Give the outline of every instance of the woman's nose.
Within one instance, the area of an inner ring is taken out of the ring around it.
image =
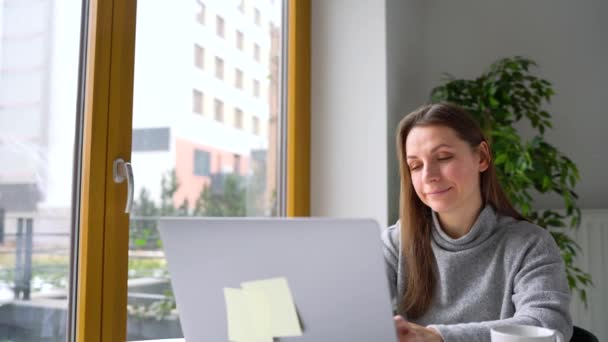
[[[440,179],[440,175],[439,171],[437,167],[433,165],[429,165],[424,167],[424,174],[423,174],[425,182],[435,182],[439,180]]]

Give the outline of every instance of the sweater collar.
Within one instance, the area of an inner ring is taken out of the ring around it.
[[[477,246],[483,242],[493,234],[497,226],[497,216],[494,210],[490,204],[486,204],[486,206],[482,209],[475,222],[467,234],[457,239],[453,239],[445,233],[441,226],[436,212],[432,211],[433,227],[432,233],[433,241],[440,247],[446,250],[453,251],[459,251],[469,249]]]

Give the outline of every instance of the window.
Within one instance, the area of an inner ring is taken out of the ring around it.
[[[193,88],[192,97],[192,111],[197,114],[203,114],[203,105],[204,97],[202,92],[198,90],[194,89]]]
[[[244,50],[244,34],[240,31],[237,30],[236,33],[236,45],[239,50]]]
[[[235,128],[242,129],[243,127],[243,113],[241,109],[237,108],[235,108],[234,111],[234,124]]]
[[[258,80],[253,80],[253,95],[258,98],[260,97],[260,81]]]
[[[238,69],[235,69],[235,87],[239,89],[243,89],[243,74],[242,70]]]
[[[204,25],[205,25],[206,7],[202,1],[198,0],[197,0],[198,10],[196,14],[196,19],[199,24]]]
[[[194,63],[196,67],[200,69],[204,69],[204,48],[196,44],[194,46]]]
[[[196,149],[194,151],[194,175],[199,176],[208,176],[211,174],[210,169],[210,153],[207,151]]]
[[[252,128],[253,134],[258,135],[260,135],[260,121],[258,117],[254,116],[252,118]]]
[[[95,155],[87,160],[74,152],[75,147],[85,152],[89,148],[77,132],[86,132],[85,124],[100,133],[120,132],[120,145],[126,146],[131,132],[120,131],[121,124],[110,127],[75,118],[88,116],[78,104],[82,100],[108,103],[109,97],[102,98],[94,89],[101,85],[97,78],[90,83],[87,71],[87,95],[82,97],[76,89],[85,86],[79,82],[84,69],[91,67],[91,76],[100,74],[95,68],[109,59],[111,54],[91,50],[91,59],[80,54],[80,48],[92,43],[108,25],[86,26],[88,21],[81,18],[82,9],[89,1],[29,1],[0,1],[0,298],[0,341],[72,341],[69,327],[84,325],[71,314],[77,306],[88,311],[91,307],[91,297],[71,296],[88,286],[99,272],[92,257],[98,249],[74,248],[78,246],[91,246],[81,232],[93,231],[104,226],[99,221],[83,226],[71,214],[78,212],[84,223],[107,208],[99,208],[95,203],[103,202],[105,185],[101,178],[93,177],[88,185],[78,185],[78,193],[73,186],[84,182],[88,175],[95,175],[94,167],[100,156],[113,151],[111,146],[97,146]],[[85,266],[87,275],[79,274],[78,281],[70,275],[78,266]],[[106,13],[108,2],[97,2],[95,12]],[[85,201],[97,209],[90,211],[78,210]],[[123,73],[107,83],[128,82]],[[115,113],[121,113],[130,106],[117,103]],[[131,99],[130,90],[119,95]],[[128,123],[129,115],[123,115],[121,123]],[[110,332],[104,337],[110,341],[115,334]],[[108,114],[113,122],[119,115]],[[72,172],[75,167],[83,172]],[[94,288],[102,290],[101,283]]]
[[[254,59],[258,62],[262,61],[261,60],[260,53],[260,46],[258,44],[254,44]]]
[[[169,151],[170,127],[163,127],[161,128],[155,128],[133,129],[132,136],[132,151],[136,152],[145,151]]]
[[[223,80],[224,78],[224,62],[221,58],[217,57],[215,57],[215,76],[219,79]]]
[[[215,99],[214,104],[214,114],[215,112],[214,118],[216,121],[223,122],[224,120],[224,106],[223,102],[217,99]]]
[[[216,33],[219,37],[224,38],[225,38],[225,23],[223,18],[218,15],[217,17],[216,15]]]
[[[234,154],[233,157],[234,164],[233,167],[233,172],[236,174],[240,174],[241,170],[241,156],[237,154]]]
[[[261,14],[259,10],[260,9],[255,8],[254,13],[254,21],[257,26],[261,26]]]
[[[131,322],[136,319],[138,324],[128,324],[127,340],[136,341],[166,338],[183,339],[181,329],[173,329],[179,320],[179,312],[171,304],[174,300],[157,229],[159,217],[171,215],[192,216],[283,216],[286,211],[286,192],[285,127],[274,123],[286,121],[287,112],[284,107],[286,91],[285,77],[279,77],[288,70],[284,54],[287,41],[284,2],[277,1],[272,7],[269,0],[185,0],[186,11],[172,9],[170,1],[142,1],[138,2],[136,41],[142,42],[147,37],[157,37],[161,25],[165,38],[182,40],[185,53],[158,53],[176,44],[159,39],[155,44],[135,44],[135,68],[134,81],[134,104],[140,104],[156,100],[167,105],[133,106],[134,147],[132,151],[135,181],[133,210],[129,224],[129,280],[154,279],[158,286],[129,285],[128,304],[128,317]],[[160,85],[149,81],[149,75],[161,69],[170,72],[171,81]],[[148,140],[148,131],[166,126],[170,131],[157,132]],[[159,319],[152,317],[159,303],[165,309]],[[255,86],[253,79],[258,79],[258,98],[254,96]],[[254,24],[257,6],[260,26]],[[27,4],[50,2],[29,0]],[[157,16],[170,10],[172,15]],[[267,23],[275,24],[270,31]],[[154,330],[162,326],[170,328]]]

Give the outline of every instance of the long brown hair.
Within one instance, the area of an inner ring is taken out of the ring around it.
[[[403,118],[398,126],[396,143],[399,156],[401,181],[400,202],[401,252],[405,256],[407,263],[407,288],[404,296],[400,300],[400,311],[405,311],[409,319],[419,317],[425,313],[431,305],[436,284],[436,276],[434,272],[436,261],[431,246],[431,236],[432,224],[431,209],[419,199],[412,185],[410,172],[406,160],[406,140],[408,135],[413,128],[419,126],[441,126],[448,127],[454,130],[459,138],[468,143],[471,148],[476,148],[484,141],[489,145],[488,140],[479,126],[465,110],[456,105],[448,103],[439,103],[420,107]],[[487,156],[489,167],[480,174],[480,187],[483,204],[491,204],[498,214],[509,216],[519,219],[524,219],[514,208],[508,199],[498,181],[495,168],[492,162],[491,150]]]

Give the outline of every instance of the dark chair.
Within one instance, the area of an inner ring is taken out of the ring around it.
[[[595,335],[588,331],[584,329],[577,326],[574,326],[573,333],[572,338],[571,336],[570,342],[599,342],[598,338]]]

